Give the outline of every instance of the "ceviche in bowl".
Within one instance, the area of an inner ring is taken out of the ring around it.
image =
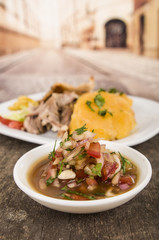
[[[133,198],[137,194],[147,185],[150,180],[152,172],[151,165],[146,157],[132,148],[95,138],[95,133],[87,130],[86,124],[76,130],[70,134],[66,131],[61,141],[54,141],[54,143],[49,145],[44,145],[36,148],[23,155],[17,162],[14,168],[14,180],[20,189],[33,199],[43,205],[56,210],[74,213],[90,213],[104,211],[121,205]]]

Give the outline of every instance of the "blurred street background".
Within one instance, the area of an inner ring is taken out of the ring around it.
[[[79,0],[0,0],[0,103],[5,99],[10,99],[25,94],[30,94],[41,91],[47,91],[52,84],[56,82],[66,82],[74,85],[78,85],[87,81],[92,74],[95,78],[95,87],[109,88],[114,87],[129,94],[145,97],[159,101],[159,0]]]

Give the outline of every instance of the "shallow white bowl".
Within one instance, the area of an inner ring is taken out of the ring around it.
[[[35,161],[36,161],[40,158],[49,154],[52,150],[54,144],[48,145],[44,145],[36,148],[30,151],[25,154],[19,159],[15,165],[13,173],[15,181],[19,188],[24,192],[31,198],[37,202],[49,208],[65,212],[74,213],[90,213],[99,212],[111,209],[119,206],[127,202],[137,195],[141,190],[143,190],[150,180],[152,173],[152,169],[150,164],[147,158],[142,154],[132,148],[110,142],[106,141],[101,141],[101,143],[104,143],[108,149],[119,152],[128,158],[138,167],[139,171],[139,178],[137,183],[135,187],[131,190],[123,194],[113,197],[105,199],[98,200],[78,201],[74,201],[58,199],[52,198],[41,194],[35,191],[30,185],[27,179],[27,174],[29,169]]]

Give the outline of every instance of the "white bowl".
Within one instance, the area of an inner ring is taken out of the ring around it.
[[[89,213],[100,212],[114,208],[119,206],[127,202],[137,195],[140,191],[144,189],[150,180],[152,173],[152,169],[150,164],[147,158],[142,154],[132,148],[117,144],[107,141],[101,141],[101,143],[104,143],[108,149],[118,152],[118,151],[123,155],[130,159],[139,169],[139,178],[137,183],[133,189],[127,192],[117,196],[105,199],[95,200],[82,201],[66,200],[58,199],[46,196],[39,193],[34,190],[30,185],[27,179],[27,174],[29,169],[32,165],[36,161],[43,156],[45,156],[51,152],[54,144],[48,145],[44,145],[36,148],[30,151],[25,154],[19,159],[15,165],[13,173],[15,181],[19,188],[24,192],[31,198],[37,202],[49,208],[65,212],[74,213]]]

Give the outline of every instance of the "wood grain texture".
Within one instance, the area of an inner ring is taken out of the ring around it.
[[[144,143],[134,146],[134,148],[144,154],[151,162],[153,171],[152,178],[149,184],[142,192],[129,202],[117,208],[104,212],[93,214],[80,214],[82,215],[64,213],[52,210],[42,206],[32,200],[19,189],[14,182],[13,177],[13,168],[17,160],[25,153],[38,145],[14,139],[0,134],[0,240],[52,240],[87,240],[91,239],[96,240],[159,240],[159,229],[158,231],[159,221],[158,215],[159,209],[158,193],[159,185],[159,166],[158,162],[159,150],[159,134]],[[13,98],[23,94],[28,94],[48,90],[50,85],[57,81],[63,81],[77,85],[82,82],[86,82],[92,72],[97,78],[96,87],[112,86],[112,83],[121,90],[131,93],[131,86],[123,84],[114,79],[113,75],[104,75],[96,69],[85,65],[73,58],[56,52],[45,56],[41,55],[40,51],[38,51],[27,57],[24,62],[18,64],[0,75],[0,101],[2,102]],[[147,94],[149,87],[145,85],[142,92]],[[151,99],[151,95],[146,96]]]

